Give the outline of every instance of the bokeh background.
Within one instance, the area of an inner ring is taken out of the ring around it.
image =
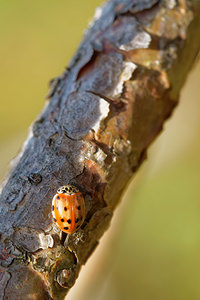
[[[148,158],[130,184],[122,202],[118,207],[110,228],[101,240],[100,245],[82,270],[79,279],[66,298],[70,300],[122,300],[200,300],[200,154],[200,83],[200,64],[196,64],[189,76],[181,95],[180,103],[171,118],[165,125],[163,132],[148,151]],[[16,156],[28,132],[28,128],[43,107],[45,102],[44,98],[47,93],[48,81],[62,73],[79,44],[84,30],[91,19],[95,9],[102,1],[93,0],[55,1],[0,0],[0,138],[0,179],[3,179],[9,167],[9,161]]]

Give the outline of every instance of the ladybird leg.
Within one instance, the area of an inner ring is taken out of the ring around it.
[[[65,235],[65,239],[63,244],[65,248],[68,248],[69,240],[69,235],[68,233],[66,237]]]
[[[64,247],[65,241],[68,237],[68,234],[67,233],[60,230],[60,234],[59,235],[62,246],[63,245]]]
[[[76,251],[73,251],[70,247],[69,235],[70,236],[69,234],[66,238],[64,245],[65,248],[67,248],[67,250],[73,254],[74,258],[74,264],[76,265],[79,261],[78,255],[77,255]]]
[[[62,242],[63,234],[63,233],[60,229],[59,236],[59,237]]]

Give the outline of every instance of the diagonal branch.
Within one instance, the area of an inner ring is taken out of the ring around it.
[[[84,39],[71,63],[62,76],[52,81],[48,97],[50,101],[34,125],[16,164],[2,189],[0,207],[1,212],[0,227],[0,266],[0,299],[63,299],[68,290],[73,286],[80,270],[96,247],[99,240],[109,225],[115,208],[129,180],[139,167],[146,156],[147,148],[161,130],[164,122],[171,114],[178,101],[180,90],[198,53],[200,44],[200,0],[163,1],[155,0],[111,0],[99,9],[93,23],[86,33]],[[66,237],[63,233],[61,240],[59,230],[53,223],[51,216],[51,201],[58,187],[67,183],[73,183],[81,188],[85,198],[86,218],[80,230]]]

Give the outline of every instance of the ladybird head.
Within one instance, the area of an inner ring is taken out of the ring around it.
[[[79,190],[77,189],[78,188],[72,185],[67,185],[59,187],[59,189],[57,191],[58,194],[65,194],[72,195],[79,192]]]

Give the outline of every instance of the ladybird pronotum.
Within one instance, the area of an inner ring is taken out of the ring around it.
[[[57,191],[57,192],[53,198],[52,203],[52,214],[54,222],[55,222],[59,229],[60,229],[64,232],[71,234],[79,229],[82,224],[83,224],[85,217],[85,205],[84,198],[80,191],[75,186],[71,185],[67,185],[65,186],[61,186]]]

